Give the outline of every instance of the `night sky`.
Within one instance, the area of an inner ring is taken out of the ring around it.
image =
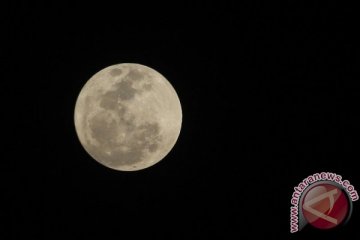
[[[56,3],[37,4],[26,1],[12,1],[7,4],[1,2],[1,67],[2,137],[0,174],[1,206],[0,215],[5,223],[0,228],[0,239],[236,239],[307,239],[317,236],[328,239],[359,238],[360,204],[355,201],[353,215],[347,225],[331,231],[308,229],[296,234],[289,234],[290,201],[294,186],[311,174],[323,171],[335,172],[348,179],[360,193],[359,169],[355,164],[360,157],[359,62],[358,11],[353,5],[341,6],[334,1],[303,3],[298,1],[257,3],[226,3],[220,0],[217,4],[188,2],[157,4],[152,1],[108,4],[103,1],[89,1],[84,5],[68,1]],[[182,104],[183,122],[181,133],[175,146],[168,156],[153,167],[135,172],[119,172],[100,165],[85,152],[76,135],[73,118],[76,99],[82,87],[93,74],[110,65],[127,62],[143,64],[155,69],[165,76],[176,90]]]

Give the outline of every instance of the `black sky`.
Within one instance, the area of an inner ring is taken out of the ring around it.
[[[100,1],[78,4],[68,0],[57,3],[36,4],[23,1],[12,1],[1,6],[1,88],[4,141],[0,169],[5,224],[2,239],[58,239],[211,239],[253,239],[257,237],[275,239],[300,239],[311,236],[323,236],[329,239],[347,236],[360,236],[356,228],[360,218],[360,205],[355,202],[353,216],[348,225],[330,232],[323,232],[310,230],[294,235],[289,234],[289,217],[290,199],[294,186],[307,176],[316,172],[327,171],[335,172],[350,180],[360,192],[359,168],[355,165],[359,158],[359,64],[358,14],[353,6],[341,6],[334,1],[303,3],[298,1],[257,3],[197,3],[189,2],[160,4],[135,2],[126,4],[120,1],[110,4]],[[136,172],[119,172],[105,168],[89,157],[77,139],[73,122],[73,115],[76,98],[85,82],[95,73],[106,66],[125,62],[134,62],[150,66],[164,75],[176,89],[183,107],[183,124],[181,134],[175,147],[163,161],[148,169]]]

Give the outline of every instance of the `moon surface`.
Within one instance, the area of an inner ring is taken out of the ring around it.
[[[133,171],[142,169],[152,166],[164,158],[174,146],[180,133],[182,120],[182,114],[181,105],[176,92],[170,83],[159,73],[153,69],[143,65],[131,63],[122,63],[124,64],[113,65],[103,69],[90,78],[81,91],[76,101],[74,118],[77,135],[83,147],[96,161],[109,168],[122,171]]]

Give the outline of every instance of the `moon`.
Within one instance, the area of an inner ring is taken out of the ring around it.
[[[99,71],[88,80],[80,92],[75,105],[74,119],[76,132],[81,144],[89,155],[102,165],[120,171],[134,171],[147,168],[161,161],[173,148],[179,136],[182,122],[182,109],[177,93],[167,79],[158,72],[151,68],[140,64],[130,63],[124,63],[107,67]]]

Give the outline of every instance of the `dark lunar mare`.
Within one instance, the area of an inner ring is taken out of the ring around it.
[[[115,89],[107,92],[100,96],[100,107],[106,111],[99,113],[87,121],[91,131],[91,136],[99,142],[101,147],[90,144],[88,145],[89,149],[96,159],[111,167],[115,168],[126,165],[132,165],[144,161],[146,151],[153,152],[157,151],[159,143],[162,139],[159,135],[160,131],[160,127],[158,123],[154,122],[145,123],[137,127],[133,121],[136,118],[130,112],[125,105],[120,102],[128,101],[134,98],[136,94],[142,94],[142,90],[135,89],[133,86],[133,81],[139,81],[143,80],[143,75],[138,70],[133,69],[118,83],[115,84]],[[126,134],[131,134],[120,147],[116,141],[117,137],[115,129],[117,128],[115,120],[109,122],[108,119],[112,115],[105,113],[110,111],[115,112],[119,118]],[[112,69],[110,75],[115,76],[121,74],[121,69]],[[147,84],[143,87],[146,91],[151,89],[151,84]],[[129,149],[124,151],[121,147],[125,147]],[[110,155],[105,152],[110,151]]]

